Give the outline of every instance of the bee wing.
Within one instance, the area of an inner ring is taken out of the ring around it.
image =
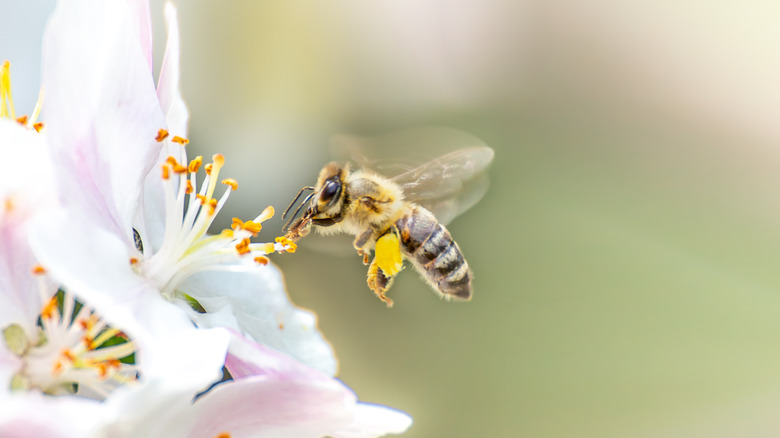
[[[494,152],[480,140],[462,131],[441,127],[423,127],[399,131],[375,137],[339,136],[333,138],[331,144],[334,154],[341,160],[349,159],[360,168],[367,168],[389,177],[402,188],[407,199],[431,210],[440,222],[445,224],[477,203],[487,191],[489,182],[485,171],[493,160]],[[425,160],[437,155],[441,156],[429,161]],[[398,161],[400,156],[406,161]]]
[[[489,183],[485,171],[493,160],[494,154],[493,150],[486,146],[461,149],[435,159],[417,168],[401,174],[392,179],[401,187],[407,199],[417,203],[431,210],[440,222],[446,224],[458,215],[473,207],[486,193]]]

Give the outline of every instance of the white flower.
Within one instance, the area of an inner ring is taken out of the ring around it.
[[[113,322],[132,325],[135,313],[163,314],[173,302],[201,327],[225,326],[238,329],[262,343],[288,353],[310,365],[334,375],[337,365],[331,349],[316,329],[316,319],[311,313],[295,308],[287,298],[278,269],[263,256],[272,251],[295,250],[289,242],[251,244],[248,239],[259,230],[261,222],[274,212],[268,208],[252,221],[234,221],[234,228],[213,236],[205,233],[237,184],[228,179],[218,195],[218,174],[225,158],[216,154],[199,187],[197,176],[202,159],[187,160],[185,134],[187,114],[178,90],[178,31],[174,6],[165,6],[169,37],[157,90],[154,86],[151,64],[148,5],[142,1],[62,0],[49,24],[44,41],[44,82],[48,92],[44,107],[63,208],[36,224],[32,240],[37,257],[51,272]],[[206,313],[191,310],[192,298]]]
[[[72,294],[65,292],[57,293],[59,283],[53,281],[37,263],[27,240],[33,218],[49,216],[56,203],[46,139],[34,117],[22,123],[12,120],[15,116],[10,93],[9,67],[7,62],[0,71],[0,113],[0,154],[9,159],[9,166],[0,179],[0,291],[0,331],[0,406],[0,436],[84,436],[107,418],[107,404],[114,392],[129,393],[138,390],[190,397],[219,376],[227,346],[227,333],[220,330],[197,330],[183,317],[157,321],[153,319],[123,327],[123,333],[88,306],[74,301]]]

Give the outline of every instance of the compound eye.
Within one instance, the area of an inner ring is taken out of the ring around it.
[[[322,202],[329,203],[338,192],[340,184],[333,181],[328,181],[325,185],[322,190],[320,196],[320,201]]]

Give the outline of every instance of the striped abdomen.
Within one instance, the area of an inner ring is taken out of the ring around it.
[[[395,222],[400,233],[402,250],[404,254],[439,293],[448,298],[470,299],[472,294],[471,287],[471,273],[467,263],[460,249],[447,229],[437,221],[434,215],[427,210],[419,206],[413,205],[407,213]]]

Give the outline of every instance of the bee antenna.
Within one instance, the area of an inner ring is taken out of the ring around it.
[[[295,212],[285,224],[282,230],[287,231],[290,225],[298,214],[304,205],[306,205],[309,201],[316,193],[316,192],[309,194],[298,207]]]
[[[310,186],[306,186],[301,189],[293,200],[289,205],[282,215],[282,219],[284,220],[285,219],[287,214],[292,207],[300,197],[304,191],[309,190],[314,190],[314,187]]]

